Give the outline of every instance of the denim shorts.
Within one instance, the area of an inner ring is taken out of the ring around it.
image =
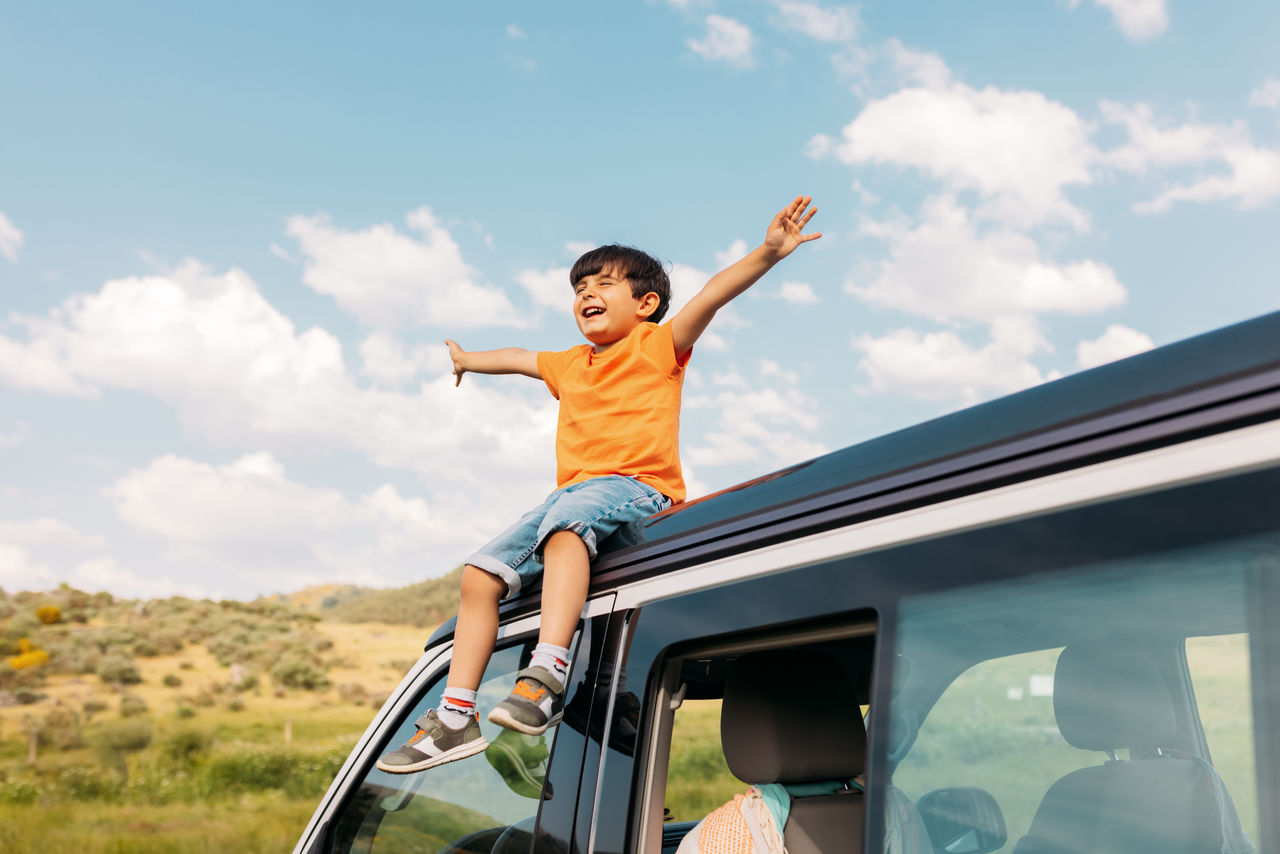
[[[465,561],[498,577],[507,584],[506,598],[514,597],[540,579],[543,569],[542,548],[550,534],[563,530],[572,531],[582,538],[592,561],[596,556],[599,543],[614,533],[638,542],[641,523],[648,517],[670,506],[670,500],[649,486],[631,477],[610,474],[557,489],[540,505],[527,513],[512,526]]]

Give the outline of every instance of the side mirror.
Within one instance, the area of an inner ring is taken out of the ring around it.
[[[937,854],[986,854],[1002,847],[1007,841],[1007,829],[1001,809],[991,794],[981,788],[956,787],[933,790],[924,795],[915,803]]]

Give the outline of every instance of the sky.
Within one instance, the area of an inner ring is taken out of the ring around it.
[[[568,267],[583,250],[615,240],[645,249],[669,265],[679,307],[708,277],[758,244],[771,217],[797,194],[813,195],[821,232],[721,313],[696,346],[685,385],[681,448],[691,498],[966,406],[1280,308],[1275,236],[1280,230],[1280,5],[1264,0],[1219,5],[1171,0],[1047,0],[822,4],[784,0],[622,0],[612,3],[11,3],[0,8],[0,589],[48,589],[60,583],[132,597],[251,598],[333,581],[391,588],[442,575],[554,488],[555,401],[541,383],[523,377],[470,375],[455,389],[444,338],[468,348],[562,350],[582,342],[572,319]]]

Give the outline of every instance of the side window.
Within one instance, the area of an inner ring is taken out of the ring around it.
[[[528,850],[556,727],[539,737],[524,736],[489,723],[481,713],[480,725],[490,746],[483,754],[414,774],[392,776],[370,765],[363,779],[335,817],[329,851],[371,854],[449,850],[476,852]],[[507,695],[533,644],[525,644],[497,649],[486,670],[476,699],[479,709],[489,709]],[[408,740],[415,731],[414,721],[438,704],[444,688],[443,674],[399,721],[377,750],[378,755]]]
[[[1261,573],[1277,572],[1274,552],[1241,542],[908,598],[901,606],[890,709],[892,783],[915,803],[936,848],[959,854],[1068,850],[1083,844],[1091,850],[1251,851],[1258,832],[1253,723],[1250,714],[1250,598]]]

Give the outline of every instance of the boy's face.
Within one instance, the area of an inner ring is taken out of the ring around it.
[[[625,337],[656,310],[660,299],[652,292],[638,299],[633,296],[631,284],[626,278],[610,270],[604,270],[597,274],[585,277],[574,285],[574,313],[576,322],[584,337],[594,345],[596,352],[600,352]]]

